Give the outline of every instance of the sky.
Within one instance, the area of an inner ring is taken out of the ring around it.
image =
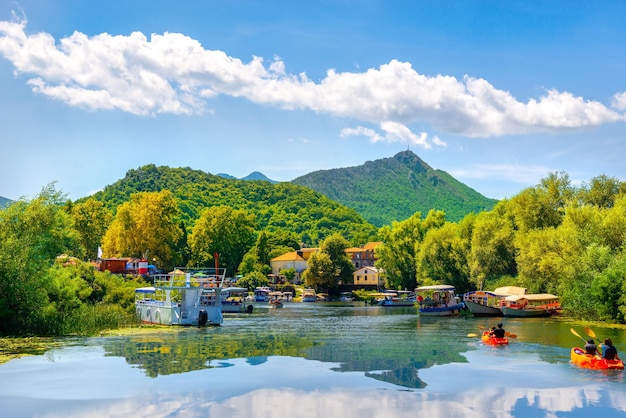
[[[500,199],[513,196],[553,173],[566,173],[574,185],[582,186],[600,174],[626,181],[626,2],[573,0],[534,1],[380,0],[259,1],[243,0],[151,1],[0,0],[0,196],[12,199],[35,197],[49,183],[73,200],[87,196],[124,177],[127,171],[147,164],[198,169],[213,174],[224,173],[241,178],[256,170],[277,181],[287,181],[316,170],[356,166],[410,149],[433,168],[445,171],[485,196]]]

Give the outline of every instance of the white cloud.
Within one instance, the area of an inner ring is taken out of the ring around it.
[[[614,108],[621,111],[626,111],[626,92],[622,92],[622,93],[615,94],[613,97],[612,106]]]
[[[287,73],[284,62],[277,56],[267,67],[262,57],[254,57],[248,64],[217,50],[207,50],[196,40],[179,33],[152,34],[149,39],[139,31],[126,36],[103,33],[93,37],[77,32],[57,42],[47,33],[26,34],[26,19],[0,22],[0,54],[12,62],[16,73],[27,75],[33,91],[74,106],[97,110],[119,110],[139,115],[153,115],[161,113],[190,114],[206,112],[209,101],[219,95],[242,97],[255,103],[272,105],[285,109],[308,109],[379,126],[382,133],[363,127],[345,129],[341,135],[363,135],[374,141],[400,141],[425,147],[446,145],[436,136],[429,141],[426,133],[414,134],[407,125],[413,122],[424,122],[443,132],[479,137],[558,131],[597,126],[625,119],[626,93],[615,94],[611,109],[599,102],[586,100],[567,92],[549,90],[541,97],[520,102],[507,91],[497,89],[486,80],[467,76],[462,80],[442,75],[430,77],[417,73],[409,63],[395,60],[364,72],[338,73],[331,69],[319,83],[312,81],[303,73],[296,75]]]

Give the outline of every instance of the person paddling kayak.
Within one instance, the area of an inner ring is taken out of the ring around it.
[[[612,360],[619,359],[616,348],[614,347],[611,339],[610,338],[606,338],[604,342],[603,351],[602,357],[607,360]]]

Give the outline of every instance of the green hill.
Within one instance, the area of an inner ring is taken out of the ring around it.
[[[421,212],[424,217],[432,209],[443,210],[450,221],[458,221],[469,213],[492,209],[497,200],[488,198],[455,179],[444,171],[433,169],[411,151],[403,151],[392,157],[367,162],[360,166],[316,171],[292,180],[292,183],[307,187],[317,191],[342,204],[354,209],[368,221],[379,227],[392,222],[406,219],[416,212]]]
[[[337,231],[356,245],[361,245],[375,238],[376,227],[366,221],[354,210],[344,206],[313,190],[291,183],[272,183],[268,181],[242,180],[226,178],[189,168],[173,168],[151,164],[128,171],[124,178],[92,195],[114,211],[118,205],[130,199],[130,195],[137,192],[158,192],[165,189],[173,192],[182,213],[182,219],[188,229],[192,226],[204,208],[215,206],[226,205],[236,209],[244,209],[255,215],[259,230],[285,230],[295,232],[306,245],[317,245],[320,240]]]
[[[3,208],[9,205],[9,204],[13,201],[9,199],[4,197],[0,196],[0,208]]]

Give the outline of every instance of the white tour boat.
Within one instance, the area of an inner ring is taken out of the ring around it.
[[[222,285],[225,275],[225,269],[183,269],[179,268],[168,274],[154,275],[154,286],[139,288],[135,290],[135,297],[136,315],[142,322],[155,324],[168,325],[194,326],[219,325],[223,322],[221,298]]]

